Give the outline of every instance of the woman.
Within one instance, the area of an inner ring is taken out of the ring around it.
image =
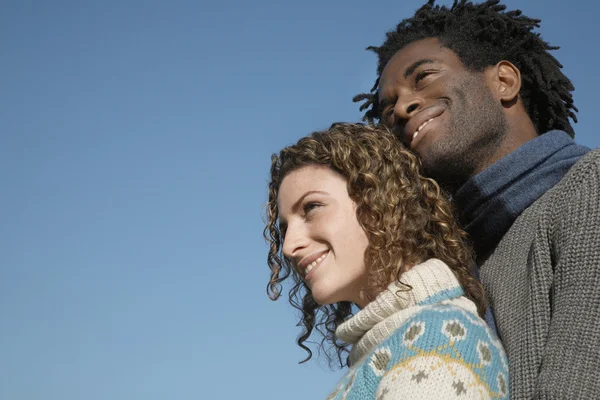
[[[435,182],[422,176],[418,159],[408,151],[385,129],[359,124],[334,124],[328,131],[315,133],[286,148],[272,158],[265,236],[270,244],[268,260],[271,276],[267,291],[272,300],[280,296],[282,282],[291,277],[294,283],[290,291],[290,302],[302,312],[303,331],[297,344],[312,355],[305,343],[315,330],[324,333],[322,346],[328,341],[336,351],[340,363],[351,367],[328,398],[333,399],[390,399],[394,398],[453,399],[508,398],[508,366],[503,348],[481,317],[485,307],[482,286],[468,273],[472,257],[464,235],[453,218],[452,209]]]

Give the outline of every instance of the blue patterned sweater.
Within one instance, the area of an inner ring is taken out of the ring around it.
[[[441,399],[509,399],[509,380],[507,359],[502,345],[483,319],[478,316],[475,304],[464,296],[464,292],[450,268],[440,260],[432,259],[413,268],[401,276],[401,282],[409,285],[413,288],[407,291],[405,286],[393,283],[371,303],[339,327],[336,332],[338,338],[353,345],[350,355],[351,368],[339,383],[328,399]]]

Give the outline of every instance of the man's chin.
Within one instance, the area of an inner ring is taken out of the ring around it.
[[[421,158],[424,175],[435,180],[443,189],[451,193],[457,190],[469,177],[471,169],[468,157],[461,157],[459,152],[454,153],[444,151],[436,146],[431,146],[421,150],[418,154]]]

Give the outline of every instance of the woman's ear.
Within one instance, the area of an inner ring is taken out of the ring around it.
[[[494,93],[495,97],[499,99],[504,104],[512,104],[516,102],[521,88],[521,75],[519,69],[510,62],[505,60],[498,63],[487,71],[488,79],[490,86]]]

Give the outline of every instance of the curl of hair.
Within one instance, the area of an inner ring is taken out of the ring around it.
[[[264,236],[269,245],[267,262],[271,272],[266,292],[273,301],[279,298],[282,291],[282,283],[291,276],[293,281],[289,296],[290,303],[302,313],[299,324],[303,329],[296,343],[309,354],[303,363],[312,357],[312,352],[305,344],[315,329],[323,335],[319,350],[324,350],[331,362],[334,358],[331,353],[335,351],[340,367],[347,365],[347,346],[335,338],[335,329],[352,315],[352,303],[344,302],[322,306],[316,303],[309,288],[294,270],[292,264],[282,253],[283,238],[278,225],[279,212],[277,200],[281,183],[289,173],[304,166],[315,165],[328,167],[346,178],[349,197],[357,204],[356,217],[369,239],[363,260],[368,270],[368,280],[364,295],[371,301],[395,279],[399,280],[402,273],[412,266],[433,258],[441,259],[453,270],[468,297],[475,302],[481,315],[485,309],[485,298],[482,285],[468,273],[473,258],[466,234],[457,224],[451,204],[435,181],[423,176],[419,159],[401,145],[387,129],[381,126],[337,123],[331,126],[328,131],[315,132],[272,156],[269,189]]]
[[[511,61],[520,71],[522,79],[520,94],[524,106],[538,133],[542,134],[554,129],[563,130],[573,137],[574,131],[568,118],[577,123],[576,111],[572,94],[574,87],[570,80],[561,72],[562,66],[549,52],[560,47],[551,46],[541,38],[540,34],[532,31],[539,27],[541,20],[524,16],[520,10],[505,11],[506,6],[499,4],[499,0],[490,0],[477,4],[464,0],[455,0],[452,7],[434,5],[435,0],[430,0],[416,11],[415,15],[400,22],[394,30],[387,33],[383,46],[371,46],[366,49],[376,53],[378,57],[377,78],[371,92],[357,95],[353,98],[353,102],[361,102],[360,111],[366,111],[362,119],[371,122],[380,119],[378,91],[380,77],[389,60],[401,49],[412,42],[431,37],[437,37],[445,48],[452,50],[461,60],[466,67],[475,71],[481,71],[503,60]]]

